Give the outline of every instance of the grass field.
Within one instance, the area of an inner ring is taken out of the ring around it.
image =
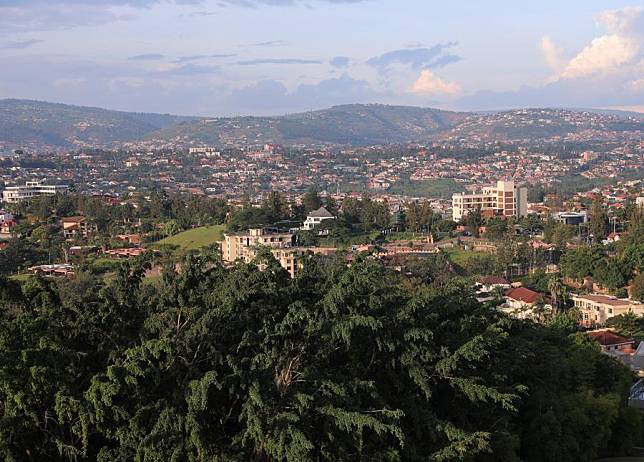
[[[485,255],[490,255],[483,252],[468,251],[456,248],[445,248],[441,250],[446,253],[450,261],[457,265],[462,266],[466,265],[471,259],[475,259]]]
[[[156,244],[169,245],[175,245],[184,250],[192,250],[202,248],[213,244],[217,241],[223,239],[223,233],[225,229],[225,225],[215,225],[191,229],[180,233],[157,242]]]

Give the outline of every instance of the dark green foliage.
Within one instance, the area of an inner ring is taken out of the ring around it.
[[[308,460],[441,461],[591,460],[604,452],[625,453],[635,441],[640,421],[623,404],[631,378],[628,372],[582,337],[570,336],[563,327],[542,327],[508,318],[475,302],[470,281],[440,276],[450,267],[442,255],[419,265],[413,291],[396,273],[361,255],[348,269],[343,260],[306,257],[304,270],[292,280],[268,252],[260,252],[255,263],[225,270],[212,255],[188,255],[179,274],[167,271],[156,287],[141,283],[147,260],[123,265],[109,284],[84,273],[69,281],[30,280],[19,291],[16,285],[0,279],[0,456],[7,460],[89,460],[112,461]]]

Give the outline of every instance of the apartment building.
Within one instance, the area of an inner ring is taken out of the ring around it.
[[[491,186],[483,188],[481,192],[467,193],[457,193],[452,196],[452,213],[454,221],[459,221],[472,210],[490,211],[497,215],[506,216],[516,216],[518,217],[527,215],[527,188],[515,185],[514,181],[497,181],[496,186]]]
[[[572,295],[575,307],[580,311],[581,315],[580,324],[585,327],[591,327],[604,325],[609,318],[628,313],[632,313],[638,316],[644,315],[644,304],[628,299],[620,299],[605,295],[592,294],[588,295]]]
[[[80,237],[87,238],[92,233],[97,232],[97,226],[89,222],[86,217],[80,216],[75,216],[73,217],[66,217],[61,220],[61,222],[65,239],[71,239],[75,237]]]
[[[6,187],[3,192],[3,201],[6,203],[17,203],[23,200],[45,195],[54,195],[58,193],[65,193],[69,190],[69,186],[65,185],[48,185],[44,184],[44,181],[29,181],[23,186],[14,186]]]
[[[266,246],[276,248],[283,248],[293,246],[294,235],[290,233],[276,233],[266,229],[257,228],[248,230],[248,232],[224,234],[224,240],[219,242],[223,261],[228,263],[232,263],[239,259],[247,260],[247,251],[258,246]]]
[[[291,277],[295,277],[302,268],[303,266],[303,257],[310,252],[311,253],[317,255],[331,255],[338,251],[336,248],[310,247],[286,247],[284,248],[275,248],[271,249],[272,255],[289,274]],[[257,247],[253,248],[250,248],[245,251],[245,257],[247,262],[250,262],[256,255]],[[259,269],[263,269],[261,265]]]

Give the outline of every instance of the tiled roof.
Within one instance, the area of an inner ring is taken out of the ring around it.
[[[633,339],[627,338],[620,335],[609,329],[601,329],[603,330],[591,331],[586,334],[601,345],[605,346],[610,345],[615,345],[620,344],[629,343],[633,342]]]
[[[505,293],[506,297],[519,301],[531,304],[536,302],[542,295],[539,293],[523,287],[518,288],[510,289]]]

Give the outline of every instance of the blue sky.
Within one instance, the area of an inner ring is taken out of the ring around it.
[[[0,97],[27,98],[128,110],[204,115],[281,114],[356,102],[402,104],[467,110],[535,106],[617,107],[644,110],[644,7],[638,2],[585,0],[524,2],[509,1],[357,0],[0,0]]]

